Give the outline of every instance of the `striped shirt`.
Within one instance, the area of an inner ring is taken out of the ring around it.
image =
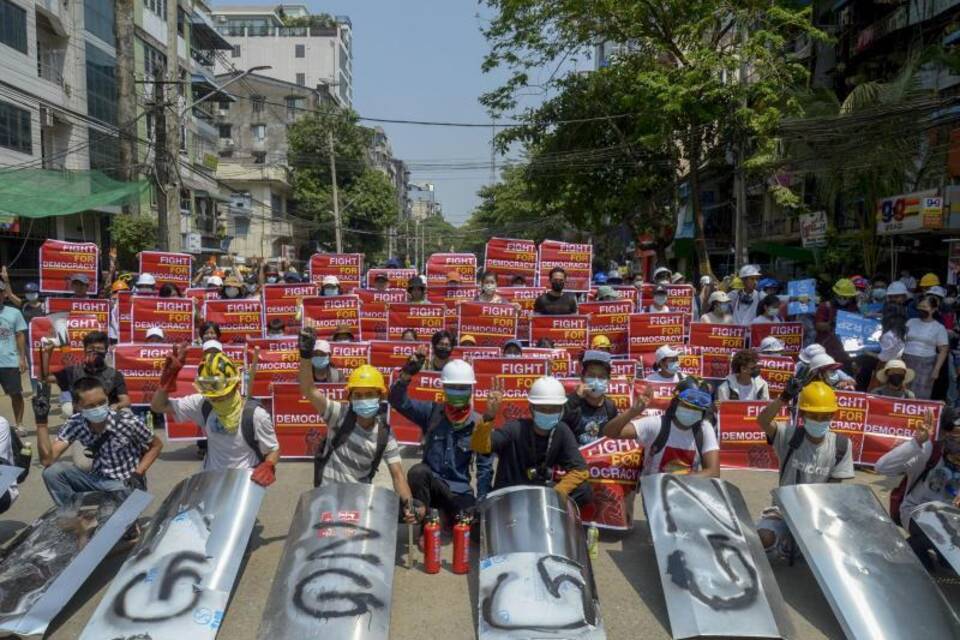
[[[371,429],[366,429],[358,423],[348,438],[330,457],[323,471],[323,481],[350,483],[362,483],[370,473],[377,446],[378,432],[381,427],[379,417]],[[327,444],[332,445],[337,431],[342,427],[348,412],[348,403],[329,400],[323,416],[325,422],[330,426],[327,436]],[[399,447],[392,433],[388,437],[387,444],[382,458],[388,465],[401,462]]]
[[[105,430],[99,434],[93,432],[81,413],[74,414],[61,428],[57,437],[63,442],[70,443],[76,441],[84,448],[99,446],[92,464],[93,473],[101,477],[121,481],[126,480],[136,469],[142,455],[149,448],[154,436],[141,419],[125,408],[118,411],[110,410]]]

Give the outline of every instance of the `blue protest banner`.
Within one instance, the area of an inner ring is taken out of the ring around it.
[[[788,307],[788,315],[812,314],[816,312],[816,283],[814,279],[803,279],[805,280],[788,281],[788,294],[791,301]],[[799,300],[805,298],[806,302]]]

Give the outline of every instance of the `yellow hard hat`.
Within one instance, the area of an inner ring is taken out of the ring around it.
[[[853,281],[847,278],[843,278],[836,281],[832,289],[834,293],[838,296],[851,298],[857,296],[857,291]]]
[[[460,345],[476,345],[477,341],[475,337],[470,334],[464,334],[460,339]]]
[[[940,286],[940,281],[937,275],[933,273],[927,273],[922,277],[918,283],[920,287],[927,287]]]
[[[239,368],[221,351],[214,351],[206,354],[198,369],[194,385],[201,394],[208,398],[214,399],[224,397],[234,390],[240,379]]]
[[[591,342],[591,347],[595,349],[602,348],[609,348],[612,346],[609,338],[605,335],[600,334],[594,337]]]
[[[744,285],[742,279],[738,277],[734,277],[729,285],[732,290],[744,290]]]
[[[368,364],[363,364],[355,369],[351,374],[346,385],[346,393],[349,395],[353,389],[376,389],[386,396],[387,392],[383,376],[379,370],[373,366]]]
[[[834,390],[826,383],[818,380],[811,383],[804,387],[799,395],[798,408],[803,411],[818,413],[831,413],[837,411],[839,408]]]
[[[123,280],[118,279],[113,283],[111,287],[111,291],[115,293],[121,291],[129,290],[128,284]]]

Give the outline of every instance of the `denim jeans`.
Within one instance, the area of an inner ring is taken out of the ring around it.
[[[70,502],[72,497],[76,493],[94,491],[118,491],[126,489],[125,482],[102,477],[90,472],[81,470],[71,462],[60,461],[44,469],[42,473],[43,480],[55,504],[60,507]]]

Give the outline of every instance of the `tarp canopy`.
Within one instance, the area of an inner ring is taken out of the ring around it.
[[[123,182],[114,180],[99,171],[66,171],[35,169],[13,169],[0,172],[0,213],[35,218],[65,215],[113,205],[120,205],[137,199],[142,191],[148,187],[148,181]]]

